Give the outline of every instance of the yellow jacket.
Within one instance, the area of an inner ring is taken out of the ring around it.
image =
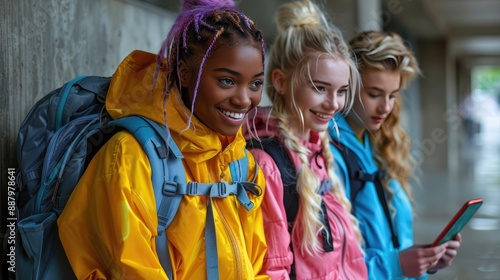
[[[157,216],[154,195],[152,189],[150,164],[140,145],[130,133],[122,131],[115,134],[94,157],[72,194],[58,221],[59,233],[62,243],[76,276],[80,279],[168,279],[158,259],[155,247],[155,238],[157,234]],[[164,82],[165,68],[161,70],[154,92],[151,93],[156,55],[135,51],[123,61],[113,76],[106,100],[106,106],[112,117],[117,118],[129,115],[141,115],[164,124],[164,106],[167,112],[166,118],[172,137],[184,155],[184,163],[187,180],[204,183],[222,181],[231,181],[228,163],[244,156],[245,141],[240,128],[233,142],[223,150],[220,136],[193,117],[192,128],[186,130],[189,111],[182,103],[178,91],[172,91],[166,103],[163,102],[162,86]],[[262,263],[267,249],[260,206],[263,196],[257,197],[249,192],[249,197],[256,205],[249,211],[242,207],[235,196],[212,199],[217,238],[219,269],[221,279],[268,279],[267,275],[262,275]],[[177,214],[167,232],[175,279],[206,279],[204,232],[208,198],[204,196],[184,196]],[[253,178],[254,172],[258,172],[256,183],[264,188],[266,180],[249,152],[249,178]]]

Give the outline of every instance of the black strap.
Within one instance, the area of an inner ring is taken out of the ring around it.
[[[349,177],[350,179],[350,198],[352,206],[352,211],[355,215],[355,200],[358,193],[365,185],[368,180],[374,183],[380,203],[382,207],[388,223],[391,233],[391,238],[394,248],[398,249],[400,246],[398,237],[395,232],[393,222],[390,213],[382,182],[382,178],[385,178],[385,173],[379,170],[371,174],[365,173],[361,170],[354,152],[342,144],[338,149],[338,150],[342,155],[346,163]]]
[[[381,203],[390,228],[392,241],[394,248],[397,249],[400,247],[398,237],[395,232],[393,224],[388,205],[386,198],[385,191],[384,191],[381,179],[377,175],[377,180],[374,182],[379,200]]]
[[[326,206],[323,200],[321,202],[321,206],[322,210],[321,217],[324,227],[322,230],[322,235],[323,247],[325,252],[330,252],[334,251],[333,240],[332,233],[331,235],[331,230],[326,209]]]
[[[348,176],[350,179],[350,200],[353,202],[355,201],[356,197],[359,192],[364,186],[366,180],[361,180],[364,179],[364,175],[357,161],[355,154],[351,150],[346,148],[345,146],[338,147],[338,149],[345,161],[347,166]],[[353,215],[355,212],[354,203],[352,209]]]
[[[299,197],[296,188],[296,170],[288,153],[280,142],[275,137],[267,137],[263,138],[260,138],[260,142],[256,139],[247,140],[247,149],[255,148],[264,150],[267,154],[269,154],[276,164],[280,172],[283,185],[285,187],[283,200],[288,222],[290,223],[294,221],[297,213]]]
[[[283,186],[285,188],[283,200],[288,223],[290,224],[295,220],[298,208],[299,199],[296,187],[297,176],[295,168],[289,155],[284,146],[275,137],[262,137],[260,140],[254,139],[247,141],[247,149],[255,148],[264,150],[265,152],[269,154],[276,164],[281,174]],[[324,227],[322,231],[323,245],[325,252],[330,252],[334,250],[333,245],[333,240],[329,223],[325,204],[322,199],[321,205],[322,209],[321,221],[322,220]],[[319,194],[322,195],[331,188],[331,182],[332,181],[326,180],[320,183],[322,184],[320,189],[324,192]]]

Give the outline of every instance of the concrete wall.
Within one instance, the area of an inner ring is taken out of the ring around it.
[[[111,76],[121,60],[130,52],[135,49],[157,52],[175,17],[173,13],[137,2],[113,0],[49,0],[45,1],[31,0],[16,1],[0,0],[0,10],[2,14],[0,21],[0,99],[0,145],[1,195],[0,212],[4,215],[7,185],[7,168],[17,166],[15,151],[15,143],[20,125],[31,106],[44,95],[74,77],[80,75],[92,75]],[[2,216],[2,223],[7,220]]]

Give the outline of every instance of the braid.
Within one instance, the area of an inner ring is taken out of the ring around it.
[[[289,127],[288,117],[273,110],[273,116],[279,129],[286,147],[297,154],[301,162],[301,166],[297,173],[297,182],[296,186],[300,202],[296,222],[299,225],[294,227],[293,238],[297,238],[302,237],[300,244],[301,254],[306,254],[313,255],[322,251],[322,247],[317,237],[324,227],[321,218],[322,211],[321,204],[321,196],[317,193],[320,183],[317,176],[309,167],[310,166],[309,157],[310,151],[301,144],[298,137],[293,134]],[[351,209],[351,204],[345,195],[345,191],[338,176],[335,173],[333,168],[334,160],[329,146],[330,140],[326,132],[319,133],[322,145],[322,157],[324,158],[328,172],[328,177],[332,182],[333,186],[331,190],[332,194],[337,198],[342,206],[349,214],[349,218],[353,226],[354,233],[358,241],[362,242],[362,237],[357,219],[350,213]]]
[[[221,28],[214,36],[214,37],[204,56],[201,62],[199,70],[195,87],[193,100],[196,100],[197,95],[202,73],[203,67],[208,56],[213,47],[220,35],[224,32],[224,28]],[[192,120],[193,114],[190,114],[188,121],[188,124],[186,128],[187,129],[189,128]],[[191,105],[191,112],[194,112],[194,106],[195,102],[193,101]]]
[[[309,156],[310,151],[301,144],[298,137],[289,129],[288,118],[285,114],[281,114],[274,110],[272,114],[277,126],[284,141],[284,145],[289,149],[297,154],[301,162],[297,175],[296,188],[299,198],[299,207],[295,223],[298,225],[293,227],[292,238],[299,238],[303,241],[297,243],[300,245],[301,254],[305,254],[314,255],[322,251],[322,247],[317,237],[324,227],[321,218],[320,220],[322,210],[321,205],[321,197],[317,192],[320,183],[315,173],[309,167]]]
[[[359,222],[355,216],[351,214],[352,205],[349,200],[346,196],[344,187],[341,182],[338,176],[334,171],[334,158],[330,148],[330,143],[331,139],[326,132],[319,133],[322,144],[322,155],[326,163],[328,172],[328,176],[332,182],[333,187],[332,187],[331,191],[335,197],[339,200],[340,203],[349,215],[349,218],[352,224],[355,235],[360,243],[362,242],[362,235],[359,229]]]

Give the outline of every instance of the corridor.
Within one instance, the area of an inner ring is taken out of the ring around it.
[[[430,276],[429,280],[467,280],[500,279],[500,114],[482,120],[481,132],[470,142],[462,141],[460,153],[459,168],[457,174],[448,174],[423,166],[420,177],[421,186],[415,188],[415,211],[417,215],[415,225],[415,237],[416,243],[426,244],[432,242],[466,200],[481,197],[485,202],[462,232],[463,243],[453,264],[448,268]]]

